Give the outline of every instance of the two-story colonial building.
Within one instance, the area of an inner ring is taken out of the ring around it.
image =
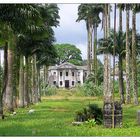
[[[71,87],[75,87],[76,83],[83,84],[84,81],[87,76],[87,66],[77,66],[67,62],[66,62],[62,64],[57,66],[50,66],[48,70],[48,84],[52,85],[56,85],[58,87],[63,87],[67,88]]]

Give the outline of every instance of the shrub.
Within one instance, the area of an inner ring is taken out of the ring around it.
[[[103,94],[103,86],[101,85],[96,86],[98,85],[96,85],[92,82],[88,82],[87,84],[87,82],[83,84],[84,88],[84,92],[85,96],[99,96]]]
[[[83,123],[87,125],[90,127],[92,127],[96,125],[96,123],[95,119],[89,119]]]
[[[77,84],[75,88],[71,90],[75,95],[82,96],[98,96],[103,95],[103,90],[102,85],[97,86],[95,85],[91,82],[87,83],[82,84],[84,85]]]
[[[76,84],[75,88],[74,88],[70,91],[74,92],[72,93],[78,96],[85,96],[84,91],[84,86],[80,84]]]
[[[95,120],[96,124],[102,124],[103,118],[103,114],[102,109],[97,106],[99,105],[93,104],[89,104],[88,106],[81,111],[78,111],[76,114],[75,121],[83,122],[91,120]]]
[[[53,85],[48,85],[46,88],[46,94],[47,96],[56,95],[56,91],[57,87]]]

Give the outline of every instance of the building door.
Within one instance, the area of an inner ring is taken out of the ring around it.
[[[69,88],[69,80],[65,80],[65,88]]]

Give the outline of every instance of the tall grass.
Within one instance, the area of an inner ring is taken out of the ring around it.
[[[123,106],[123,123],[122,128],[116,128],[114,129],[106,128],[105,129],[103,125],[98,126],[98,125],[93,126],[95,127],[90,127],[86,125],[80,126],[73,126],[72,123],[74,121],[75,113],[89,104],[89,102],[92,104],[98,104],[98,106],[102,108],[103,104],[102,100],[93,99],[88,99],[88,100],[83,97],[82,99],[69,99],[65,100],[65,99],[58,100],[44,99],[41,103],[34,105],[29,108],[23,109],[16,109],[17,115],[13,116],[11,116],[7,114],[7,116],[5,120],[0,120],[0,136],[140,136],[140,131],[139,133],[140,128],[137,124],[136,113],[140,106],[126,105]],[[31,109],[31,108],[36,110],[33,114],[28,114],[29,109]]]
[[[57,91],[56,93],[57,87],[53,85],[48,85],[45,90],[45,93],[47,96],[56,95]]]
[[[104,95],[103,94],[103,86],[101,85],[97,86],[95,85],[91,82],[87,83],[89,84],[85,83],[82,85],[77,84],[75,88],[74,90],[73,88],[73,92],[77,95],[82,96],[95,96],[93,97],[98,96]]]

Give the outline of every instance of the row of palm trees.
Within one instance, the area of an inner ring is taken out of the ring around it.
[[[113,31],[110,27],[110,13],[112,8],[112,4],[81,4],[78,8],[78,17],[77,21],[84,20],[85,20],[87,28],[88,38],[88,43],[87,54],[88,64],[87,62],[89,72],[94,74],[96,80],[95,84],[97,84],[98,78],[96,74],[97,72],[97,28],[101,22],[102,20],[102,26],[104,34],[104,38],[99,41],[98,45],[103,47],[98,48],[98,52],[102,52],[104,55],[104,92],[105,102],[109,102],[112,100],[113,94],[111,76],[111,53],[118,57],[119,63],[118,61],[119,71],[119,87],[120,99],[121,103],[125,103],[124,91],[125,92],[126,92],[126,103],[130,103],[131,101],[131,94],[130,81],[132,81],[132,87],[134,103],[136,106],[138,103],[138,95],[137,74],[137,67],[136,62],[137,60],[138,36],[136,32],[136,15],[139,11],[140,9],[140,5],[138,4],[117,4],[115,8],[114,12],[116,11],[116,7],[119,9],[119,30],[116,34],[116,13],[114,13],[114,28]],[[125,11],[126,13],[126,31],[125,34],[122,30],[122,12]],[[126,91],[125,91],[124,87],[123,74],[123,60],[125,57],[125,61],[126,83]],[[130,9],[132,12],[132,30],[130,31],[129,23],[130,19]],[[102,13],[102,19],[101,17],[100,19],[101,15]],[[93,30],[94,32],[94,37],[93,34]],[[113,52],[113,48],[115,48],[114,50]]]
[[[88,39],[87,58],[87,62],[89,74],[92,72],[90,71],[94,72],[95,78],[95,82],[97,85],[97,57],[96,53],[97,47],[97,28],[99,24],[101,21],[101,20],[99,16],[102,11],[103,13],[103,9],[101,4],[81,4],[78,8],[78,17],[77,22],[82,21],[80,20],[84,20],[86,22],[86,26]],[[94,40],[93,37],[93,31],[94,33]],[[93,59],[93,63],[92,61]]]
[[[1,48],[4,52],[4,64],[0,66],[1,70],[0,93],[0,115],[3,119],[3,109],[8,111],[13,112],[15,107],[22,107],[29,106],[30,104],[39,102],[41,100],[40,73],[40,69],[42,65],[45,68],[55,60],[56,54],[55,50],[53,46],[53,42],[55,41],[54,34],[52,27],[54,26],[58,26],[59,22],[58,20],[59,18],[58,12],[59,10],[56,4],[1,4],[0,7],[0,44]]]

